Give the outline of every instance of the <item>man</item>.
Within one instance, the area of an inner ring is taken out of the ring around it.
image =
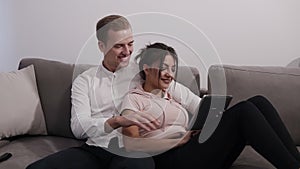
[[[103,141],[94,144],[107,147],[108,143],[106,138],[101,137],[104,135],[112,138],[117,133],[111,133],[116,128],[128,126],[135,124],[143,128],[148,130],[157,128],[154,125],[159,125],[154,118],[145,114],[139,114],[134,117],[126,117],[120,116],[115,107],[116,106],[114,102],[116,98],[112,94],[112,89],[117,86],[116,80],[122,84],[128,84],[136,70],[132,69],[121,69],[128,66],[133,49],[133,38],[131,26],[126,18],[116,15],[111,15],[106,17],[105,17],[98,22],[96,27],[97,33],[98,45],[100,50],[104,55],[104,59],[98,68],[93,68],[85,72],[74,80],[72,88],[72,112],[71,125],[74,135],[78,138],[89,138],[88,141],[91,145],[96,136]],[[102,115],[102,118],[92,118],[90,113]],[[90,88],[94,88],[94,90],[89,90]],[[99,83],[94,82],[99,80]],[[124,96],[118,96],[121,98]]]
[[[61,169],[70,168],[74,169],[87,168],[91,169],[96,168],[124,168],[133,169],[144,168],[154,169],[154,164],[152,158],[128,158],[129,154],[125,152],[123,148],[122,135],[116,129],[133,125],[137,125],[145,130],[149,130],[156,129],[161,124],[153,117],[144,113],[137,113],[130,116],[119,116],[118,107],[124,95],[130,88],[127,82],[131,81],[133,76],[138,73],[134,67],[128,66],[133,49],[133,38],[131,26],[127,19],[118,15],[110,15],[99,20],[96,27],[99,50],[104,54],[104,58],[99,67],[90,69],[78,76],[73,83],[72,88],[72,108],[71,127],[74,134],[77,138],[87,138],[87,142],[83,146],[68,149],[51,155],[30,165],[27,169],[31,169],[44,168],[42,169],[52,168]],[[180,84],[176,84],[173,95],[179,99],[184,100],[185,106],[189,111],[196,111],[189,109],[190,105],[199,105],[200,99]],[[116,92],[115,88],[121,88],[124,92]]]

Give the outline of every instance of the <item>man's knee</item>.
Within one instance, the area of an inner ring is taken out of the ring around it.
[[[119,168],[126,169],[155,169],[155,166],[154,161],[152,157],[144,158],[135,158],[119,157],[121,158],[116,158],[115,161],[113,159],[110,165],[109,169],[121,169]]]
[[[129,160],[128,169],[139,169],[137,168],[144,169],[154,169],[155,167],[154,161],[153,158],[149,157],[150,158],[137,158]]]
[[[47,166],[50,166],[48,165],[46,165],[43,160],[39,160],[39,161],[34,162],[27,166],[26,169],[47,169]]]

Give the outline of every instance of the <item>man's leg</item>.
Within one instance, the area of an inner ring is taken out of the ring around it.
[[[29,165],[26,169],[88,169],[98,169],[99,167],[99,163],[98,159],[88,152],[84,150],[80,147],[74,147],[64,150],[63,150],[48,156]]]
[[[109,169],[155,169],[155,167],[154,160],[151,158],[153,157],[143,158],[131,158],[119,156],[115,156],[114,158],[113,156]]]

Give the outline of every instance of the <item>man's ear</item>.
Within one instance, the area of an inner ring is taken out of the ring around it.
[[[98,41],[98,46],[100,50],[100,51],[104,53],[105,49],[106,46],[104,42],[100,41]]]

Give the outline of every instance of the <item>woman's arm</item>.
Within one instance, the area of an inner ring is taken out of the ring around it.
[[[170,149],[175,147],[180,146],[188,142],[190,138],[192,133],[191,132],[187,132],[187,133],[184,137],[173,139],[165,139],[145,138],[141,137],[139,133],[139,127],[137,126],[132,126],[128,127],[123,127],[122,129],[124,146],[127,151],[135,151],[151,153],[156,153],[166,151]],[[128,114],[135,113],[134,111],[130,110],[125,110],[122,112],[122,116],[124,114]]]
[[[178,82],[172,81],[172,82],[169,88],[168,87],[168,92],[171,94],[172,98],[183,106],[189,113],[193,114],[197,112],[198,111],[198,107],[200,103],[201,99],[200,97],[194,94],[191,90],[180,83]]]
[[[134,125],[144,129],[145,130],[149,131],[155,129],[157,129],[160,125],[160,124],[155,118],[150,115],[142,113],[132,113],[127,115],[123,114],[123,116],[116,116],[109,119],[105,122],[105,130],[106,132],[110,132],[115,129],[119,127],[128,127]]]

